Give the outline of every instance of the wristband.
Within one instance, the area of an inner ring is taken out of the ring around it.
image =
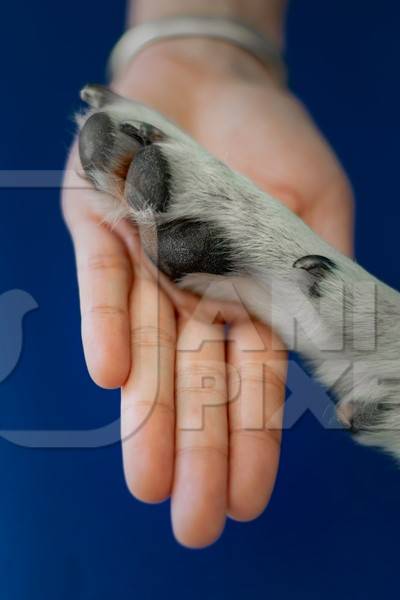
[[[247,25],[233,19],[214,16],[178,16],[163,18],[146,22],[130,29],[124,33],[111,52],[108,65],[110,75],[113,79],[128,65],[130,61],[146,47],[160,41],[186,38],[203,37],[221,40],[237,46],[246,51],[266,66],[276,72],[282,82],[286,82],[287,76],[285,64],[280,49],[265,36]]]

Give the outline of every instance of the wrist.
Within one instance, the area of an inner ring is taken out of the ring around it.
[[[130,7],[128,23],[131,27],[148,21],[165,17],[180,16],[194,16],[223,17],[243,22],[264,34],[282,51],[284,44],[284,35],[287,0],[249,0],[245,2],[241,0],[189,0],[140,0],[133,0]]]
[[[238,48],[217,40],[190,38],[186,39],[162,41],[145,48],[133,58],[113,83],[112,87],[117,93],[146,103],[188,129],[190,129],[190,122],[199,102],[203,102],[210,89],[222,89],[232,81],[248,81],[252,79],[259,81],[261,77],[267,77],[266,69],[257,61]]]
[[[203,37],[189,37],[180,39],[161,40],[142,49],[138,54],[134,56],[119,76],[116,84],[119,88],[122,81],[137,80],[138,75],[144,76],[145,80],[151,80],[160,87],[160,76],[168,87],[185,88],[181,91],[189,91],[194,87],[210,82],[222,85],[226,82],[234,81],[258,84],[269,83],[281,84],[279,76],[273,65],[269,66],[261,62],[250,53],[231,42]],[[169,82],[166,76],[168,74]]]

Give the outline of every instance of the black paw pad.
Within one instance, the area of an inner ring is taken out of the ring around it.
[[[106,170],[108,163],[114,144],[114,125],[109,116],[105,113],[100,112],[92,115],[87,120],[80,132],[79,139],[79,152],[82,165],[86,172],[94,168],[102,170]]]
[[[307,255],[297,260],[293,265],[294,268],[302,269],[308,272],[312,280],[308,289],[310,296],[316,298],[321,297],[320,282],[328,275],[334,272],[336,265],[332,260],[326,257],[318,255]]]
[[[128,203],[136,210],[140,211],[146,208],[150,208],[156,212],[164,212],[167,210],[170,198],[169,192],[170,182],[170,175],[167,161],[164,157],[161,150],[156,146],[150,145],[143,148],[135,157],[130,166],[126,177],[125,192],[125,197]]]
[[[95,181],[96,172],[100,171],[104,173],[109,173],[121,179],[125,177],[130,163],[132,159],[143,147],[143,143],[138,140],[121,133],[110,116],[104,112],[96,112],[89,117],[81,129],[79,136],[79,152],[82,165],[88,177],[93,181]]]
[[[186,275],[193,273],[205,273],[217,275],[227,275],[235,271],[234,258],[234,252],[229,242],[220,229],[209,223],[196,221],[189,219],[182,219],[161,225],[158,229],[158,255],[157,266],[170,278],[176,282]]]

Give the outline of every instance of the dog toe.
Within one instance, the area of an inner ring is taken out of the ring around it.
[[[146,209],[150,209],[158,213],[164,213],[168,209],[170,198],[170,176],[168,163],[160,149],[154,145],[143,147],[131,163],[126,177],[125,192],[125,197],[129,206],[136,211],[141,211]]]
[[[100,191],[108,192],[112,194],[120,193],[123,189],[121,185],[125,178],[132,160],[139,152],[143,148],[143,144],[138,140],[121,132],[112,117],[105,112],[95,112],[86,121],[82,127],[79,137],[79,153],[83,169],[88,177]]]

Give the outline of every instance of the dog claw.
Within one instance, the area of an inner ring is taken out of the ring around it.
[[[88,84],[80,91],[80,96],[81,100],[85,102],[93,108],[98,109],[121,98],[109,89],[103,86],[96,84]]]
[[[150,124],[146,123],[135,124],[131,122],[124,121],[119,125],[119,129],[124,133],[129,136],[141,141],[142,145],[148,145],[159,142],[165,140],[165,134],[160,130]]]

